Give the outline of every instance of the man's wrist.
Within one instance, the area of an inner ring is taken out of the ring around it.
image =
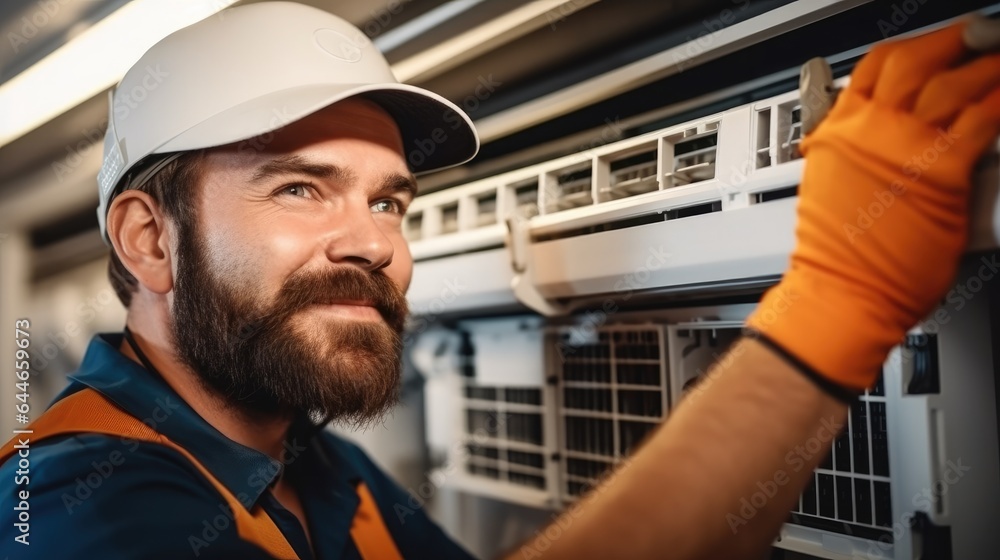
[[[900,326],[901,320],[884,300],[867,296],[847,286],[838,278],[814,278],[800,269],[790,271],[781,282],[766,293],[757,308],[747,321],[748,328],[765,336],[779,352],[801,363],[800,369],[820,377],[850,393],[858,394],[875,383],[888,352],[905,336],[905,329]]]
[[[860,394],[857,390],[837,384],[821,374],[760,331],[748,326],[743,329],[743,336],[757,341],[779,356],[817,386],[822,391],[848,406],[852,405]]]

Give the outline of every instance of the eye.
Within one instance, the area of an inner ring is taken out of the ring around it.
[[[403,213],[402,204],[395,200],[387,199],[376,202],[370,208],[375,212],[391,212],[399,214]]]
[[[279,190],[277,194],[289,195],[293,197],[301,197],[303,198],[311,196],[311,185],[302,183],[295,184],[290,184],[283,187]]]

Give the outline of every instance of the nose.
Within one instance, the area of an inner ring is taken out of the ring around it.
[[[372,213],[366,201],[356,201],[351,203],[331,218],[332,228],[324,241],[326,256],[332,262],[342,264],[351,264],[370,272],[386,267],[392,262],[394,248],[390,239],[383,231],[378,221]]]

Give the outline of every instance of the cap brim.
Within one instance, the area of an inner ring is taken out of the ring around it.
[[[362,96],[380,105],[392,116],[400,130],[405,156],[410,170],[416,174],[440,170],[467,162],[475,156],[479,148],[479,139],[472,122],[461,109],[446,99],[427,90],[406,84],[385,83],[356,85],[312,84],[274,92],[232,107],[205,120],[171,139],[153,153],[161,153],[193,150],[225,145],[265,135],[337,102],[355,96]]]

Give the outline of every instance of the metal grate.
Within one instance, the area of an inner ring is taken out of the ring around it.
[[[611,467],[630,453],[661,421],[666,410],[667,388],[664,335],[658,326],[610,326],[598,330],[593,339],[580,344],[573,340],[570,331],[556,332],[548,341],[560,349],[558,369],[560,404],[561,455],[566,458],[561,465],[562,484],[561,493],[564,500],[573,500],[585,492]]]
[[[543,400],[542,389],[535,387],[503,387],[483,386],[470,382],[464,388],[466,467],[467,474],[543,490],[549,487],[546,475],[545,443],[543,424]]]
[[[882,378],[870,391],[866,392],[851,408],[847,423],[829,444],[814,439],[788,453],[786,463],[792,468],[825,451],[823,445],[830,445],[831,452],[813,473],[813,478],[792,511],[792,524],[870,539],[878,539],[888,534],[884,529],[891,527],[892,518],[887,421],[887,405]],[[720,322],[713,324],[685,324],[670,328],[672,360],[670,373],[673,378],[674,406],[690,391],[696,391],[701,378],[741,335],[738,324]]]
[[[635,450],[666,416],[670,394],[680,400],[737,338],[741,330],[733,322],[691,323],[663,327],[656,325],[606,325],[582,335],[572,327],[554,329],[546,334],[550,373],[555,384],[558,448],[545,438],[544,411],[548,409],[543,388],[482,386],[470,380],[464,387],[467,459],[466,470],[469,475],[555,493],[564,502],[575,500],[595,485],[603,475]],[[843,430],[835,436],[829,452],[791,512],[791,524],[868,539],[892,539],[892,505],[886,395],[882,379],[852,406]],[[822,451],[818,445],[806,443],[801,453],[812,454]],[[558,461],[547,472],[549,453],[558,450]],[[672,361],[668,369],[667,335],[669,331]],[[793,467],[795,450],[786,459]]]
[[[831,452],[815,472],[812,481],[793,510],[793,523],[867,538],[892,537],[891,532],[883,530],[892,528],[891,484],[889,468],[889,455],[886,400],[883,382],[881,377],[876,386],[862,396],[851,408],[846,428],[833,443]]]

